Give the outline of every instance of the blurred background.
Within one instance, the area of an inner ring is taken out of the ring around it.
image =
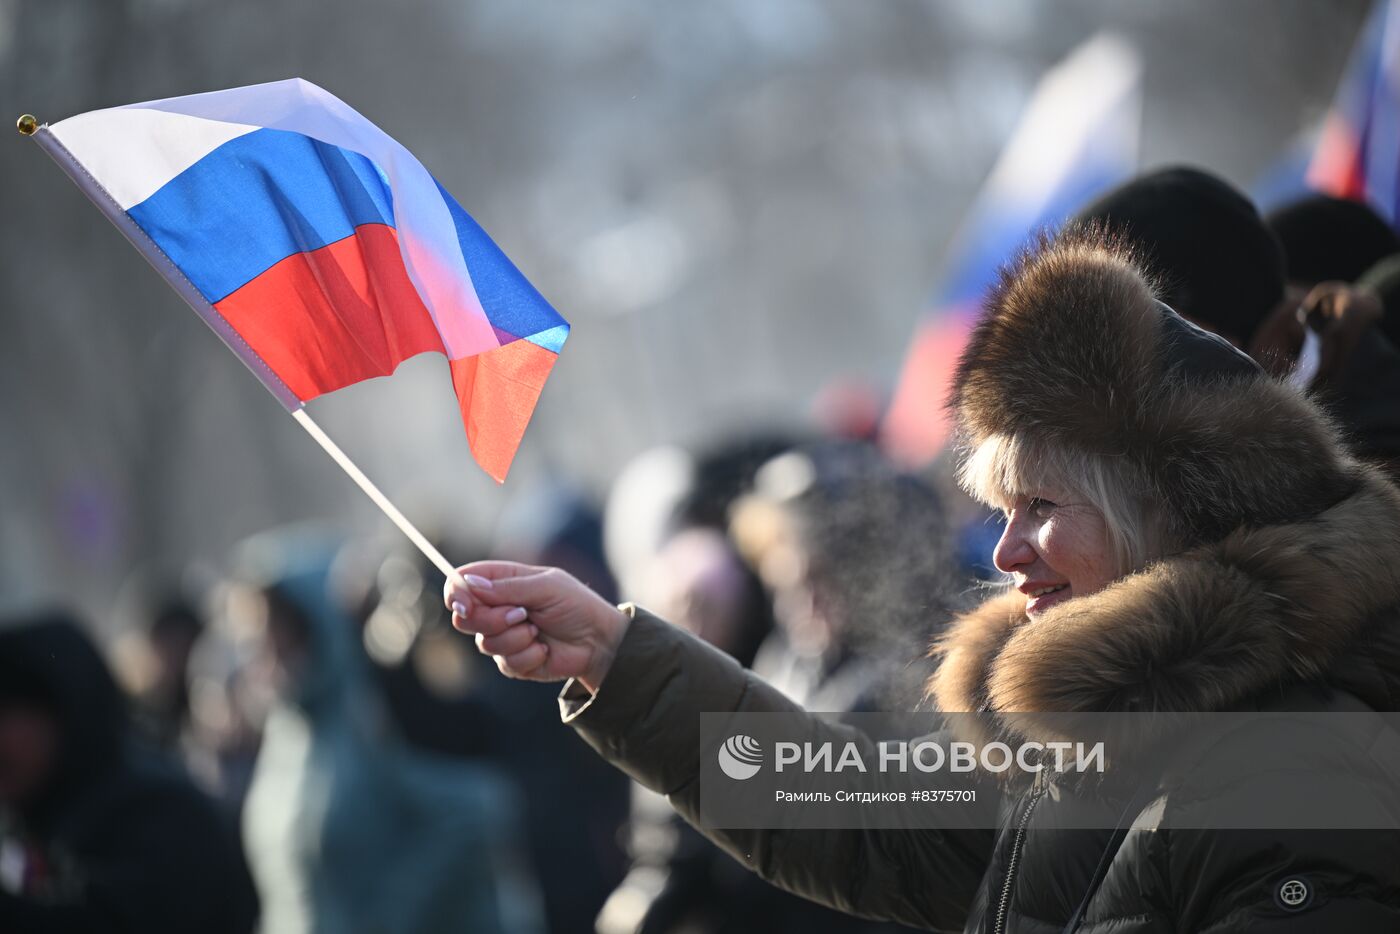
[[[1375,7],[1370,54],[1352,53],[1372,5],[1364,0],[1250,0],[1123,4],[1114,0],[715,0],[701,5],[624,0],[337,0],[0,0],[0,113],[52,122],[96,108],[301,76],[340,97],[413,151],[574,327],[503,486],[473,465],[445,360],[430,354],[308,406],[315,419],[455,562],[497,557],[563,566],[609,598],[634,598],[732,655],[813,711],[906,710],[919,701],[930,637],[977,594],[999,526],[950,485],[938,399],[991,272],[1038,226],[1057,223],[1138,171],[1185,163],[1213,170],[1269,209],[1298,195],[1331,151],[1331,193],[1375,202],[1382,256],[1398,253],[1393,117],[1400,64],[1400,0]],[[260,911],[261,931],[685,933],[888,932],[777,893],[687,828],[660,798],[631,786],[557,720],[556,686],[507,681],[448,623],[440,579],[38,148],[15,135],[0,151],[0,720],[0,929],[57,929],[30,913],[56,907],[103,929],[248,933]],[[1381,420],[1400,471],[1393,387],[1348,361]],[[1386,302],[1400,302],[1400,260],[1392,259]]]
[[[431,356],[312,404],[312,414],[412,517],[432,527],[488,542],[505,510],[561,483],[595,499],[632,455],[659,442],[691,443],[745,427],[802,424],[823,386],[848,378],[886,398],[945,268],[948,247],[1045,73],[1100,30],[1117,34],[1141,61],[1139,165],[1196,162],[1250,189],[1326,111],[1368,7],[1364,0],[1240,0],[1231,4],[1118,2],[729,0],[693,5],[607,0],[592,3],[437,0],[305,2],[182,0],[0,0],[0,112],[52,121],[94,108],[300,75],[330,89],[413,150],[574,326],[507,484],[498,487],[471,464],[443,359]],[[0,592],[8,603],[63,597],[108,623],[112,599],[131,575],[223,560],[231,543],[272,524],[329,517],[358,532],[383,529],[380,516],[38,149],[14,135],[0,150],[6,195],[0,242]]]

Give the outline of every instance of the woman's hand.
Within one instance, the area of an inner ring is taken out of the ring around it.
[[[510,677],[541,681],[555,681],[573,677],[595,694],[607,673],[629,622],[628,616],[561,569],[487,560],[463,566],[457,570],[469,586],[464,590],[449,579],[443,591],[455,629],[475,634],[478,650],[493,657],[500,671]]]

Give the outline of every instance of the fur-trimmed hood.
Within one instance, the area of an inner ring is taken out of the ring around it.
[[[1345,453],[1330,422],[1309,399],[1270,379],[1225,343],[1193,327],[1155,300],[1150,282],[1124,247],[1093,230],[1078,230],[1041,243],[1005,271],[959,365],[952,402],[963,444],[974,446],[997,434],[1022,435],[1118,459],[1161,506],[1179,550],[1091,595],[1075,597],[1028,621],[1023,594],[1002,593],[954,623],[934,650],[942,661],[928,688],[939,710],[1014,714],[1023,734],[1033,712],[1206,711],[1228,710],[1268,691],[1310,681],[1332,682],[1385,711],[1400,707],[1400,492],[1378,472],[1360,466]]]
[[[1069,600],[1030,620],[1024,615],[1025,596],[1013,590],[993,598],[954,623],[935,649],[942,662],[930,682],[930,696],[939,710],[1015,714],[1022,727],[1033,719],[1019,715],[1034,712],[1195,712],[1228,710],[1270,691],[1309,681],[1327,682],[1352,691],[1378,710],[1400,710],[1400,493],[1381,473],[1367,471],[1355,493],[1319,515],[1286,524],[1237,530],[1222,540],[1164,559],[1093,594]]]

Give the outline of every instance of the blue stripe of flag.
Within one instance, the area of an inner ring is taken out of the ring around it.
[[[493,241],[439,183],[438,188],[448,206],[454,221],[458,238],[476,293],[487,316],[497,332],[528,340],[545,349],[559,353],[569,332],[569,325],[538,292]]]
[[[373,223],[395,225],[390,190],[374,164],[362,155],[288,131],[261,128],[223,144],[127,212],[213,305],[288,256],[321,248],[351,235],[357,226]]]

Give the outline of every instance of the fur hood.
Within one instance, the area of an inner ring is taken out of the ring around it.
[[[1025,596],[1013,591],[994,597],[955,622],[935,648],[942,662],[930,682],[930,696],[939,710],[995,713],[1148,711],[1189,712],[1226,710],[1268,691],[1307,681],[1327,681],[1352,690],[1377,709],[1396,710],[1400,699],[1400,543],[1400,493],[1381,473],[1366,471],[1356,492],[1321,514],[1292,523],[1236,530],[1222,540],[1166,558],[1095,593],[1067,601],[1030,621],[1024,614]]]

